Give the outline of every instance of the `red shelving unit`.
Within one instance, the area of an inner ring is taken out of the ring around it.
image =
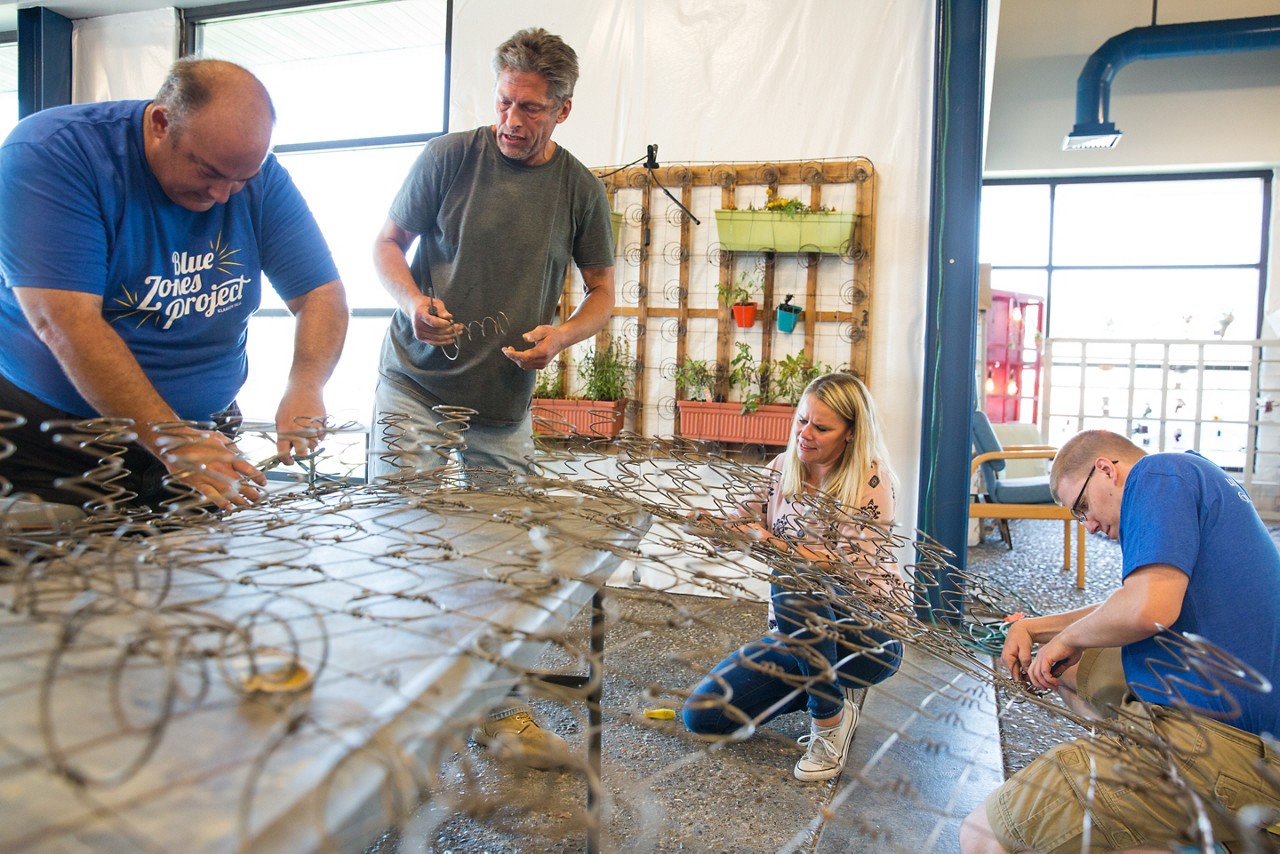
[[[1044,300],[1039,296],[992,290],[992,306],[987,312],[985,376],[985,406],[988,417],[994,423],[1014,422],[1022,420],[1038,423],[1038,407],[1042,367],[1041,346],[1044,317]],[[1025,405],[1028,409],[1029,419],[1023,419]]]

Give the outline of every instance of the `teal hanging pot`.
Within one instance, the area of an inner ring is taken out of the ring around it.
[[[782,333],[792,333],[803,311],[803,307],[790,303],[794,295],[788,294],[785,298],[784,302],[777,307],[777,326]]]

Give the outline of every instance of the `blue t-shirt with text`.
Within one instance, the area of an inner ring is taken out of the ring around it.
[[[181,418],[204,421],[233,402],[247,375],[247,324],[260,302],[263,272],[285,301],[338,278],[336,267],[312,214],[286,171],[271,154],[242,190],[206,212],[189,211],[169,200],[147,163],[143,143],[144,101],[118,101],[46,109],[19,123],[0,149],[0,320],[6,346],[0,348],[0,371],[15,385],[55,407],[83,417],[97,414],[73,387],[53,355],[26,321],[12,289],[21,287],[71,290],[101,295],[103,317],[127,344],[155,388]]]

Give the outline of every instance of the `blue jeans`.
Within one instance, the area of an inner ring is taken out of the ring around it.
[[[370,479],[401,473],[423,472],[447,466],[529,473],[534,447],[531,415],[527,413],[520,423],[513,425],[494,425],[462,420],[435,412],[432,403],[379,376],[375,394],[369,466]]]
[[[863,688],[883,681],[899,670],[903,652],[902,643],[875,626],[883,620],[865,609],[841,587],[806,594],[774,585],[771,593],[779,630],[746,645],[729,655],[700,682],[683,706],[682,715],[686,727],[696,734],[721,735],[745,729],[748,735],[754,728],[778,716],[807,708],[812,718],[831,718],[842,709],[844,688]]]

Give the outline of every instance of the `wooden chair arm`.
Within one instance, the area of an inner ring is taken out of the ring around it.
[[[983,463],[995,460],[1020,459],[1052,459],[1057,454],[1057,449],[1050,447],[1034,450],[1008,450],[982,453],[973,458],[971,466],[971,477]]]

